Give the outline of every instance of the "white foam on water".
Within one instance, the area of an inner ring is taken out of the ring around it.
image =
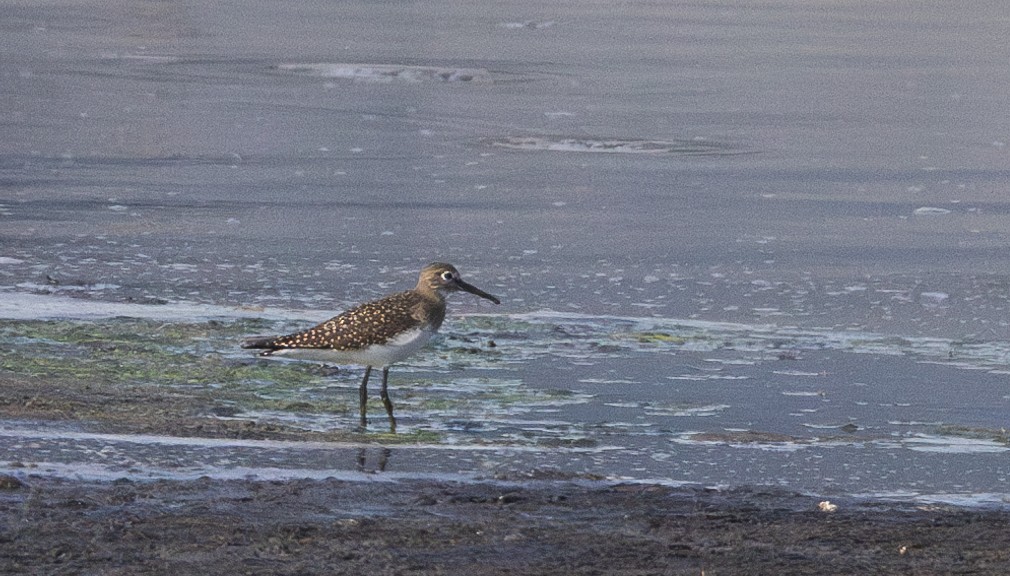
[[[489,70],[476,68],[460,68],[425,66],[356,63],[305,63],[303,64],[280,64],[275,67],[281,71],[304,74],[326,78],[383,83],[396,81],[413,82],[435,81],[442,82],[467,82],[486,83],[491,81]]]
[[[296,311],[260,308],[250,309],[212,305],[180,301],[157,305],[136,303],[112,302],[55,295],[44,295],[10,291],[0,291],[0,318],[15,320],[44,320],[51,319],[92,320],[119,317],[126,317],[183,322],[187,320],[224,317],[229,318],[305,319],[318,317],[319,311]]]
[[[916,435],[912,437],[903,439],[904,446],[911,450],[923,452],[931,452],[957,454],[970,454],[1010,452],[1010,446],[995,440],[976,438],[968,438],[953,436]]]
[[[477,479],[473,475],[441,473],[401,472],[384,471],[380,473],[367,471],[326,469],[259,467],[242,467],[143,468],[131,467],[125,470],[120,466],[110,466],[85,462],[64,463],[56,462],[33,462],[30,467],[0,466],[0,471],[17,477],[40,475],[55,478],[106,482],[124,478],[143,481],[164,480],[195,480],[208,477],[217,480],[253,480],[260,481],[321,480],[331,479],[352,482],[393,482],[401,480],[470,481]]]

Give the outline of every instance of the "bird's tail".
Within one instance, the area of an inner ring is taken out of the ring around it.
[[[253,337],[244,340],[241,344],[241,348],[248,349],[260,349],[273,350],[277,348],[276,342],[276,338],[272,337]]]

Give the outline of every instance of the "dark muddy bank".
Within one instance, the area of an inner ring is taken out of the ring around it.
[[[836,512],[819,512],[817,498],[776,491],[740,490],[726,492],[641,485],[576,484],[565,481],[454,483],[417,481],[385,483],[377,473],[375,482],[344,482],[335,480],[274,482],[217,480],[93,483],[32,477],[5,480],[0,502],[4,521],[0,537],[0,568],[4,573],[131,574],[544,574],[1004,574],[1010,569],[1010,512],[843,502]]]

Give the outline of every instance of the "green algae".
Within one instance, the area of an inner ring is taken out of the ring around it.
[[[688,337],[681,335],[676,335],[665,332],[654,332],[646,331],[633,334],[633,336],[639,343],[660,343],[675,344],[679,345],[688,342]]]
[[[352,411],[351,398],[297,399],[297,391],[322,387],[324,376],[317,366],[269,361],[241,352],[237,346],[243,336],[264,332],[270,325],[260,320],[243,320],[169,323],[131,318],[116,318],[99,321],[8,321],[0,325],[0,338],[5,344],[0,352],[0,375],[7,383],[0,401],[10,416],[69,419],[98,422],[117,427],[166,428],[170,430],[188,426],[198,433],[220,414],[236,414],[261,410],[347,414]]]
[[[0,413],[9,418],[65,419],[94,423],[117,430],[250,437],[324,437],[402,443],[438,441],[440,434],[424,428],[431,415],[486,412],[507,413],[538,399],[550,401],[553,396],[527,392],[519,380],[488,377],[455,380],[442,372],[493,367],[500,355],[488,346],[481,330],[471,325],[436,343],[434,353],[415,359],[438,370],[437,377],[417,366],[409,376],[395,372],[389,383],[397,412],[421,423],[420,430],[409,427],[394,437],[376,434],[384,430],[385,414],[375,386],[367,409],[373,425],[366,437],[357,431],[359,369],[339,370],[317,364],[260,358],[238,346],[249,335],[281,332],[288,328],[276,322],[244,319],[174,322],[128,318],[112,318],[93,321],[7,321],[0,325],[0,377],[6,384],[0,392]]]
[[[60,418],[139,430],[168,431],[182,434],[342,438],[390,441],[375,435],[385,430],[385,415],[374,377],[367,409],[372,424],[368,435],[357,434],[359,367],[338,370],[312,363],[260,358],[238,345],[245,336],[285,332],[293,327],[282,321],[243,319],[171,322],[132,318],[110,318],[92,321],[7,321],[0,324],[0,413],[9,418]],[[584,317],[531,319],[494,316],[453,318],[428,348],[392,371],[389,388],[402,426],[396,442],[437,442],[434,431],[448,422],[474,422],[473,430],[509,429],[515,422],[538,421],[562,405],[593,403],[576,381],[566,382],[564,372],[551,373],[535,386],[523,380],[515,366],[531,362],[596,362],[643,353],[733,351],[763,359],[769,351],[833,348],[846,351],[883,350],[947,361],[946,343],[870,335],[748,327]],[[996,358],[1001,349],[969,342],[958,354],[976,353],[980,358]],[[682,411],[674,404],[645,408],[665,415],[702,414],[688,409]],[[981,435],[1010,444],[1003,435]],[[953,430],[951,434],[969,435],[973,432]]]
[[[106,385],[139,384],[166,386],[219,386],[223,383],[269,381],[277,385],[292,385],[309,381],[311,376],[304,370],[289,366],[276,367],[255,359],[239,360],[224,352],[230,347],[235,348],[240,337],[255,330],[261,323],[248,321],[188,323],[171,324],[133,319],[113,319],[100,322],[41,321],[5,322],[0,329],[0,337],[9,343],[0,354],[0,369],[24,376],[86,379]]]

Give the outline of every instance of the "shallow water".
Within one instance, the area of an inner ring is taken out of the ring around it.
[[[438,446],[393,449],[389,469],[490,475],[556,468],[566,473],[721,484],[780,484],[813,491],[1002,494],[1010,275],[1006,194],[1010,46],[1004,41],[1007,17],[1000,4],[931,7],[917,2],[783,2],[608,5],[594,2],[391,5],[247,2],[240,13],[205,3],[15,3],[7,7],[0,67],[4,136],[0,143],[0,307],[6,317],[49,317],[95,301],[94,316],[265,317],[281,329],[326,317],[351,303],[412,285],[418,267],[429,260],[453,261],[471,282],[503,297],[502,308],[454,297],[451,314],[467,314],[430,353],[393,372],[407,427],[440,433]],[[453,329],[499,345],[486,357],[454,352]],[[480,442],[500,447],[461,465],[453,448]],[[351,374],[323,394],[352,394]],[[334,423],[307,415],[301,425],[322,430]],[[420,460],[411,449],[445,455]]]
[[[866,332],[821,330],[641,317],[594,316],[544,311],[517,315],[474,315],[451,319],[430,348],[392,370],[391,387],[403,443],[384,436],[339,442],[208,439],[104,432],[88,424],[9,421],[0,429],[13,470],[90,478],[299,477],[383,478],[522,479],[560,478],[734,487],[768,484],[821,495],[850,495],[980,504],[1001,503],[1010,469],[1004,463],[1010,444],[1004,425],[1010,343],[900,337]],[[254,315],[278,331],[296,324],[305,311],[271,309],[254,312],[191,305],[108,304],[56,297],[6,294],[0,316],[28,310],[61,319],[47,338],[45,324],[13,331],[32,335],[12,341],[3,366],[31,366],[31,356],[61,350],[84,378],[95,336],[74,336],[73,328],[119,322],[114,316],[151,317],[148,331],[162,333],[175,322],[214,318],[221,333],[162,345],[180,359],[154,355],[150,369],[133,369],[125,382],[143,385],[146,375],[201,356],[241,359],[249,354],[236,348],[233,323]],[[295,377],[280,369],[293,364],[277,360],[261,366],[252,377],[205,370],[205,380],[161,378],[149,384],[178,388],[180,394],[209,387],[233,392],[221,396],[227,411],[203,407],[220,418],[257,421],[311,432],[354,428],[359,370]],[[385,424],[380,405],[370,406],[372,429],[380,433]]]

